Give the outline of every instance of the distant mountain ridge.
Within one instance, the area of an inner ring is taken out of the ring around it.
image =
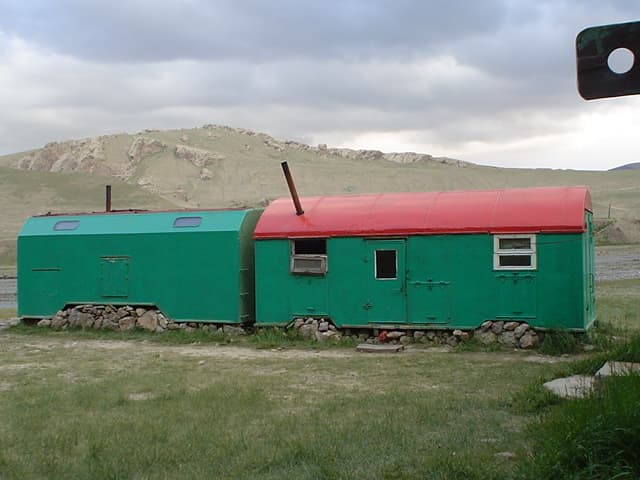
[[[612,168],[608,171],[628,170],[635,170],[640,169],[640,162],[633,162],[635,163],[631,163]]]

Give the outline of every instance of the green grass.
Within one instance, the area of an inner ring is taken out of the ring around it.
[[[582,480],[611,479],[640,479],[640,386],[640,376],[633,375],[608,379],[597,393],[585,400],[569,401],[563,403],[529,429],[533,438],[534,460],[524,468],[526,478],[541,480],[569,479]]]
[[[0,434],[0,470],[5,478],[334,478],[419,478],[466,479],[507,478],[513,473],[514,463],[493,456],[506,450],[525,455],[524,417],[514,412],[500,400],[550,369],[549,365],[522,363],[517,354],[417,352],[394,356],[360,355],[350,349],[270,351],[224,344],[174,345],[138,340],[117,341],[100,337],[91,339],[76,331],[45,335],[5,334],[0,352]]]
[[[628,449],[638,449],[638,384],[609,382],[601,394],[585,403],[557,399],[542,388],[542,382],[564,375],[595,372],[607,359],[640,361],[636,280],[598,285],[599,321],[588,337],[597,349],[570,358],[544,357],[544,362],[530,361],[541,357],[533,352],[487,351],[476,345],[445,352],[417,348],[395,356],[356,354],[349,339],[335,345],[317,344],[280,329],[262,329],[252,336],[232,337],[200,330],[149,334],[145,332],[59,331],[22,326],[0,332],[0,479],[61,478],[148,478],[383,479],[424,478],[453,479],[612,478],[618,474],[639,475]],[[514,452],[513,460],[499,456],[499,452]]]
[[[561,330],[550,330],[545,332],[539,347],[539,351],[544,354],[553,355],[576,353],[581,351],[581,347],[580,338],[574,333]]]
[[[640,331],[640,279],[633,279],[631,280],[609,281],[601,281],[596,284],[598,318],[607,323],[611,324],[612,327],[621,330]]]
[[[15,308],[0,308],[0,319],[4,319],[16,317],[17,313]]]

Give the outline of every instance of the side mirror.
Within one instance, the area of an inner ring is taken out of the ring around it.
[[[579,94],[587,100],[636,94],[640,93],[640,22],[630,22],[627,23],[607,25],[587,28],[579,33],[576,39],[577,77]]]

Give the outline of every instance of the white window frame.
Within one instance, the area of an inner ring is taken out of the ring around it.
[[[379,281],[383,281],[396,280],[398,279],[398,251],[393,248],[380,248],[374,250],[373,258],[374,264],[374,278]],[[381,251],[393,251],[395,256],[395,277],[378,277],[378,268],[377,253],[377,252]]]
[[[500,235],[494,235],[493,264],[493,270],[537,270],[537,257],[536,234],[502,234]],[[516,239],[518,238],[526,238],[530,239],[530,248],[526,249],[500,249],[500,239]],[[527,255],[531,257],[531,266],[500,266],[500,258],[507,256],[524,256]]]

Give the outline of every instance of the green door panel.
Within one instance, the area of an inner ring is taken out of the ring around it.
[[[289,297],[290,307],[289,317],[298,316],[326,316],[329,314],[328,309],[328,284],[325,276],[318,276],[291,274],[292,284]]]
[[[362,305],[367,312],[368,323],[406,323],[406,248],[404,240],[370,240],[366,242],[367,249],[364,261],[367,267],[367,301]]]
[[[130,257],[102,257],[100,260],[100,286],[101,296],[106,297],[128,297],[129,265]]]
[[[451,318],[450,306],[451,308],[450,287],[451,283],[447,281],[434,281],[430,279],[424,281],[408,279],[408,298],[410,315],[408,321],[417,324],[445,324],[449,322]]]
[[[63,306],[57,304],[57,298],[59,294],[60,286],[61,269],[57,268],[33,268],[31,273],[33,280],[33,293],[38,299],[40,303],[50,310],[55,311]],[[35,316],[41,316],[40,311],[36,308],[31,306],[31,310],[27,312]]]
[[[496,304],[496,318],[532,319],[536,317],[536,305],[537,301],[536,280],[536,276],[535,271],[520,272],[503,271],[499,272],[495,272],[496,284],[495,296]]]

